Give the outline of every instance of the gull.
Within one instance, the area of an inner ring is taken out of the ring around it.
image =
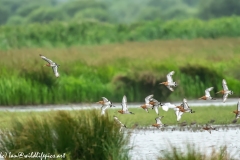
[[[147,112],[149,113],[148,109],[154,106],[151,104],[150,105],[150,100],[152,100],[153,96],[154,95],[150,95],[146,97],[145,100],[145,104],[140,107],[142,108]]]
[[[228,95],[232,95],[233,93],[233,91],[229,90],[227,84],[226,80],[224,78],[222,81],[222,88],[224,89],[216,93],[216,94],[220,93],[223,94],[223,102],[225,102],[228,96]]]
[[[120,130],[119,131],[123,130],[122,129],[122,128],[126,128],[126,125],[121,122],[116,116],[113,116],[115,121],[120,125]]]
[[[207,100],[215,100],[215,98],[211,97],[210,92],[211,91],[212,91],[214,87],[209,87],[211,88],[207,88],[205,91],[205,96],[203,96],[200,98],[198,99]]]
[[[48,62],[49,63],[43,66],[53,67],[52,68],[54,73],[56,77],[59,77],[58,68],[58,66],[61,66],[51,60],[40,54],[40,57],[44,60]]]
[[[132,112],[128,111],[127,102],[127,98],[124,94],[122,101],[122,110],[117,111],[122,114],[135,114]]]
[[[102,101],[96,102],[102,104],[101,111],[101,115],[105,115],[105,110],[110,107],[114,107],[116,106],[112,105],[112,102],[107,99],[108,98],[102,97]]]
[[[155,124],[152,124],[152,126],[158,128],[158,129],[163,126],[165,125],[161,122],[161,119],[165,116],[162,116],[160,117],[155,118],[156,122]]]
[[[167,81],[165,82],[159,83],[165,85],[170,91],[174,91],[175,90],[171,87],[176,87],[178,84],[175,82],[173,82],[172,75],[176,72],[172,71],[169,73],[168,73],[166,77],[167,77]]]
[[[235,120],[232,122],[234,123],[238,122],[237,121],[240,117],[240,100],[239,98],[237,105],[237,110],[233,111],[234,114],[235,112]]]

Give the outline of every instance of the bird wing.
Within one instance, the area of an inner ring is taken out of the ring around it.
[[[225,102],[228,96],[228,93],[224,93],[226,94],[223,94],[223,102]]]
[[[103,97],[102,98],[105,104],[106,103],[110,101],[106,98],[104,97]]]
[[[156,122],[156,124],[162,124],[161,119],[160,121],[160,117],[156,117],[158,118],[155,118]]]
[[[154,106],[154,109],[157,114],[159,114],[158,107],[159,106]]]
[[[212,91],[214,87],[209,87],[211,88],[207,88],[205,91],[205,95],[206,97],[210,97],[210,91]]]
[[[150,95],[145,98],[145,103],[148,104],[149,104],[150,100],[153,96],[154,95]]]
[[[175,108],[177,109],[173,109],[175,110],[175,114],[177,117],[177,121],[179,121],[180,120],[183,113],[184,112],[179,111],[179,108]]]
[[[228,89],[227,83],[225,79],[223,79],[222,84],[223,90],[225,91],[229,90]]]
[[[55,63],[51,60],[42,55],[40,55],[41,58],[51,64]]]
[[[127,98],[124,94],[122,101],[122,109],[123,111],[127,111],[128,110],[127,107]]]
[[[102,110],[101,108],[101,115],[105,115],[105,110]]]
[[[240,98],[237,104],[237,111],[240,111]]]
[[[186,99],[184,97],[183,102],[183,108],[185,109],[189,109],[190,108],[188,104]]]
[[[52,68],[54,73],[56,77],[59,77],[58,68],[58,66],[53,66]]]
[[[114,120],[117,122],[123,127],[126,126],[115,116],[114,115]]]
[[[167,82],[173,82],[172,75],[176,72],[172,71],[169,73],[168,73],[166,77],[167,77]]]
[[[161,104],[156,100],[157,99],[152,98],[151,99],[150,101],[155,103],[152,105],[157,106]]]
[[[174,91],[174,90],[171,86],[167,86],[168,89],[172,91]]]
[[[102,115],[105,114],[105,110],[110,106],[108,105],[103,105],[101,108],[101,113]]]
[[[176,106],[170,103],[165,103],[162,105],[162,109],[165,111],[168,111],[169,108],[176,108]]]

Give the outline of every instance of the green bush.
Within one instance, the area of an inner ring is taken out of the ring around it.
[[[233,17],[223,18],[206,21],[204,21],[197,19],[191,19],[180,21],[176,20],[166,21],[156,21],[137,23],[129,25],[119,24],[108,24],[95,21],[66,23],[62,22],[53,22],[46,24],[30,24],[26,26],[0,26],[0,49],[20,48],[31,47],[65,47],[75,45],[101,44],[128,41],[137,41],[159,39],[182,39],[205,38],[234,37],[240,36],[240,17]],[[37,10],[32,13],[32,18],[37,14]],[[42,16],[48,16],[47,12]],[[90,15],[94,17],[94,15]],[[51,19],[50,15],[49,19]]]
[[[66,111],[59,111],[46,114],[44,118],[40,118],[37,116],[30,116],[26,119],[13,119],[11,127],[3,129],[0,138],[0,150],[3,152],[10,152],[17,155],[20,152],[26,153],[36,152],[40,152],[59,155],[65,154],[68,159],[95,160],[93,159],[106,160],[129,159],[129,148],[126,146],[129,142],[129,137],[124,135],[123,132],[119,132],[119,126],[114,122],[113,117],[104,116],[100,116],[99,111],[94,110],[92,111],[77,111],[76,114],[71,114]]]

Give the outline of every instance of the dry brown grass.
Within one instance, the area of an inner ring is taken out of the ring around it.
[[[73,47],[65,49],[48,49],[44,48],[24,49],[19,49],[7,51],[0,51],[0,57],[1,55],[0,63],[4,66],[12,67],[14,66],[18,66],[23,69],[26,66],[32,66],[39,63],[39,59],[38,55],[42,54],[56,61],[60,64],[67,64],[81,61],[85,62],[89,65],[103,65],[109,63],[113,63],[117,60],[122,59],[134,63],[140,63],[147,60],[150,62],[163,63],[170,61],[173,61],[179,66],[185,65],[186,63],[190,64],[194,64],[214,62],[224,62],[228,63],[229,61],[233,62],[240,58],[240,54],[236,54],[240,52],[240,38],[224,38],[220,39],[206,39],[184,40],[159,40],[148,42],[130,42],[118,44],[113,44],[98,46],[87,46]]]

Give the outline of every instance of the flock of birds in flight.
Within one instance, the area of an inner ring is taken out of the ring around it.
[[[148,109],[151,109],[155,110],[156,114],[158,115],[155,119],[156,123],[151,126],[159,128],[164,126],[160,119],[164,117],[159,115],[159,107],[161,106],[163,110],[168,111],[169,109],[170,108],[174,110],[178,122],[179,122],[183,113],[196,113],[189,106],[186,99],[184,98],[182,102],[179,106],[169,103],[164,103],[164,104],[153,98],[153,95],[150,95],[145,98],[145,102],[146,103],[141,106],[145,111],[149,113]],[[165,85],[170,91],[174,91],[174,89],[173,88],[178,86],[178,84],[177,83],[173,81],[172,76],[173,76],[175,72],[171,70],[171,72],[167,74],[167,81],[165,82],[159,83]],[[104,97],[103,96],[101,101],[97,102],[98,103],[102,105],[101,110],[101,115],[105,115],[105,112],[108,108],[115,107],[112,103],[111,101]],[[44,66],[52,67],[53,72],[56,77],[59,77],[60,75],[58,72],[58,67],[59,65],[51,60],[40,54],[40,57],[47,62],[49,63]],[[233,91],[229,90],[225,79],[223,79],[222,82],[222,88],[224,88],[220,91],[216,93],[218,94],[219,93],[223,95],[223,101],[224,103],[227,99],[228,95],[232,95]],[[122,110],[117,111],[122,114],[133,114],[135,113],[129,111],[128,109],[127,102],[127,98],[124,94],[122,101]],[[215,98],[211,97],[210,93],[213,89],[213,87],[212,87],[205,89],[205,95],[199,98],[199,99],[206,100],[215,100]],[[238,121],[236,120],[240,118],[240,98],[237,104],[237,110],[233,111],[235,115],[235,120],[232,122],[236,123]],[[120,132],[122,128],[126,128],[126,124],[125,126],[116,116],[114,116],[114,120],[119,123],[120,127]],[[208,124],[202,129],[209,131],[211,134],[211,130],[215,130],[217,128],[212,127],[212,126]]]

